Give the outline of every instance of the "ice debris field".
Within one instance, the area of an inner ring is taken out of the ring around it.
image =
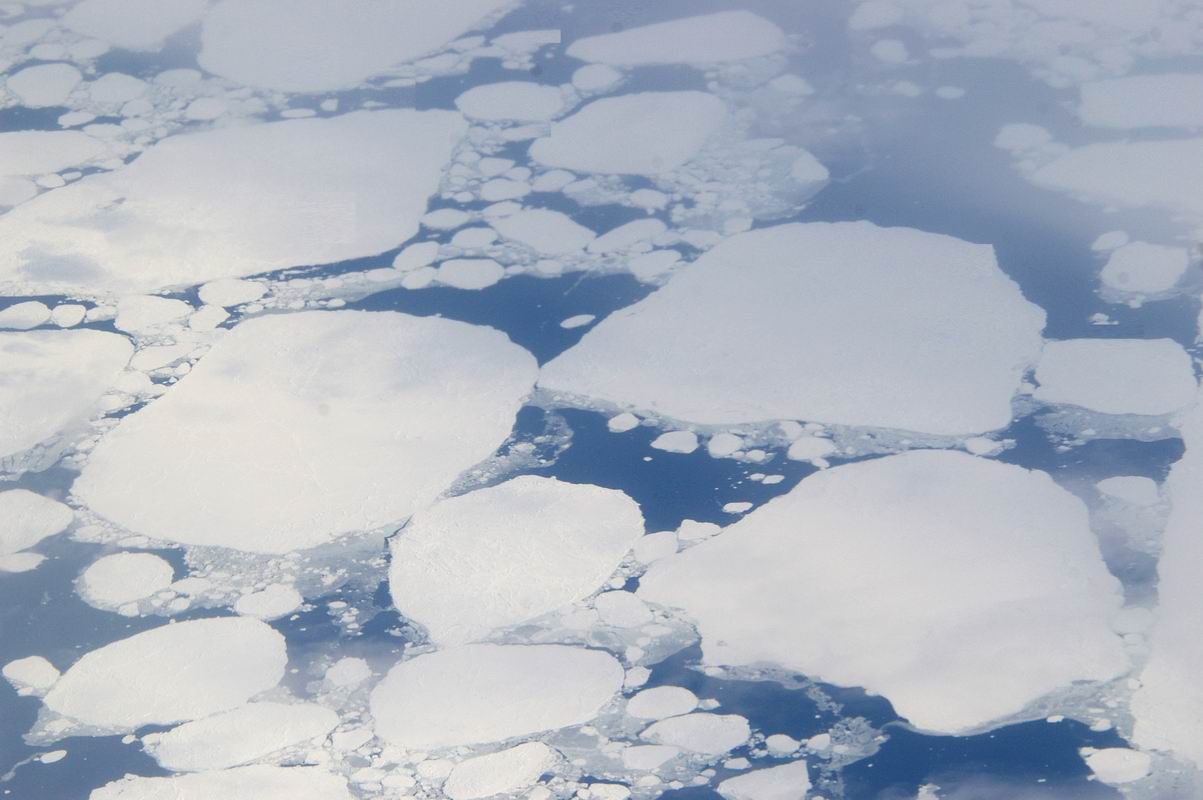
[[[1203,797],[1203,418],[1199,381],[1203,232],[1203,7],[1198,0],[853,0],[849,2],[532,0],[12,0],[0,13],[0,800],[1195,800]]]

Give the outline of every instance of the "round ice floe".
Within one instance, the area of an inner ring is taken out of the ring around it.
[[[50,309],[43,303],[36,301],[28,301],[13,304],[0,311],[0,329],[27,330],[44,324],[50,320]]]
[[[364,659],[352,657],[345,657],[340,659],[327,669],[324,676],[326,680],[335,686],[346,689],[357,686],[371,677],[372,673],[370,667]]]
[[[44,539],[65,529],[73,520],[74,514],[69,507],[54,500],[24,489],[13,489],[0,492],[0,555],[7,555],[32,547]]]
[[[242,595],[233,606],[236,613],[267,619],[274,619],[290,613],[300,607],[304,600],[302,596],[294,587],[285,584],[273,583],[261,590]]]
[[[785,34],[777,25],[749,11],[735,10],[682,18],[579,39],[569,46],[567,54],[580,60],[623,66],[655,64],[709,64],[739,60],[768,55],[784,48],[786,41]]]
[[[1033,396],[1046,403],[1069,404],[1108,414],[1167,414],[1183,408],[1193,402],[1197,386],[1190,357],[1180,344],[1170,339],[1074,339],[1047,342],[1034,375],[1039,385]]]
[[[620,663],[604,652],[560,645],[501,645],[477,644],[426,654],[396,665],[371,693],[371,707],[378,735],[401,748],[417,750],[493,742],[587,722],[621,689],[624,675]]]
[[[93,791],[88,800],[337,800],[354,800],[343,777],[331,773],[322,767],[253,765],[233,769],[167,777],[153,777],[127,776]]]
[[[224,307],[230,307],[255,301],[265,294],[266,288],[262,283],[255,281],[227,278],[209,282],[199,288],[199,297],[203,303]]]
[[[26,450],[92,413],[101,395],[112,383],[129,360],[133,347],[125,337],[100,331],[80,330],[76,331],[35,331],[24,333],[0,333],[0,458]]]
[[[1120,585],[1105,567],[1083,503],[1042,473],[953,451],[916,451],[817,472],[709,540],[651,565],[637,592],[646,600],[683,609],[699,626],[705,663],[727,665],[776,664],[828,682],[862,686],[889,699],[900,714],[919,727],[957,733],[1017,711],[1045,693],[1077,680],[1108,680],[1128,668],[1123,651],[1108,622],[1121,605]]]
[[[64,63],[50,63],[28,67],[8,77],[5,86],[17,98],[21,105],[35,108],[63,105],[70,93],[82,81],[82,75],[74,66]]]
[[[91,605],[101,608],[113,608],[148,597],[170,585],[173,581],[174,571],[170,563],[156,555],[148,553],[119,553],[103,557],[94,562],[80,575],[78,586],[81,596]]]
[[[1100,278],[1107,287],[1121,292],[1142,293],[1156,293],[1168,291],[1174,287],[1185,273],[1190,263],[1189,253],[1185,248],[1151,244],[1143,242],[1132,242],[1114,249],[1100,274]]]
[[[278,684],[287,662],[284,637],[265,624],[254,619],[231,617],[202,619],[164,625],[109,644],[88,653],[71,666],[44,699],[48,709],[84,724],[112,730],[131,730],[149,724],[168,724],[194,719],[239,706],[253,696]]]
[[[259,317],[235,326],[167,395],[124,419],[98,444],[73,491],[97,513],[137,533],[190,544],[217,545],[258,552],[283,552],[315,546],[349,532],[374,529],[401,520],[439,495],[460,472],[490,455],[509,434],[516,413],[534,378],[535,359],[495,330],[432,317],[420,318],[402,314],[341,311]]]
[[[717,787],[718,793],[728,800],[804,800],[811,786],[807,765],[804,759],[787,764],[758,770],[724,780]]]
[[[197,771],[223,769],[244,764],[285,748],[306,743],[326,735],[338,725],[339,717],[334,711],[312,703],[293,703],[260,702],[247,704],[231,710],[186,723],[166,732],[147,735],[143,739],[143,747],[162,767],[174,771]]]
[[[712,755],[720,755],[745,743],[751,733],[748,721],[740,715],[722,715],[699,712],[663,719],[646,728],[640,735],[642,739],[658,744],[670,745],[694,752]]]
[[[626,707],[627,713],[637,718],[657,720],[690,713],[698,706],[698,698],[694,693],[685,688],[674,686],[660,686],[641,691],[629,700]]]
[[[866,222],[784,224],[731,237],[679,271],[667,285],[638,303],[614,313],[586,333],[581,342],[544,366],[539,384],[550,390],[656,412],[676,419],[711,424],[731,424],[779,419],[802,419],[960,435],[1004,427],[1011,421],[1011,401],[1026,368],[1039,354],[1044,316],[997,267],[991,247],[906,228],[881,228]]]
[[[723,103],[713,95],[697,91],[636,93],[596,100],[568,118],[553,124],[550,135],[532,142],[529,153],[534,160],[544,165],[587,172],[654,175],[670,171],[684,164],[700,152],[706,141],[723,123],[726,113]]]
[[[1087,765],[1100,782],[1110,785],[1119,785],[1139,780],[1150,773],[1151,757],[1139,751],[1117,747],[1093,750],[1088,748],[1082,752]]]
[[[578,251],[594,239],[594,232],[571,219],[567,214],[547,209],[529,209],[492,221],[493,227],[504,237],[528,246],[543,255],[560,255]]]
[[[510,81],[475,86],[459,95],[455,101],[456,106],[467,116],[483,120],[501,120],[538,121],[551,119],[559,113],[564,104],[560,91],[557,87],[524,81]]]
[[[6,663],[0,672],[17,690],[28,690],[32,692],[43,692],[51,688],[60,676],[60,672],[46,659],[40,656],[29,656]]]
[[[698,438],[694,432],[686,430],[665,432],[653,440],[650,446],[655,449],[673,453],[689,454],[698,448]]]
[[[508,626],[557,609],[585,597],[605,583],[643,532],[643,519],[637,504],[620,491],[532,476],[522,476],[491,487],[441,501],[418,513],[393,541],[389,581],[393,599],[401,613],[425,626],[435,642],[460,643],[477,639],[496,628]]]
[[[466,760],[456,765],[451,771],[442,791],[453,800],[475,800],[520,790],[536,782],[542,774],[550,770],[556,761],[556,752],[541,742],[528,742],[512,748]]]

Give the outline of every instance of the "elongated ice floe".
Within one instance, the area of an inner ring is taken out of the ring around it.
[[[565,105],[558,87],[526,81],[507,81],[475,86],[460,94],[455,101],[457,108],[470,118],[483,120],[543,121],[555,117]]]
[[[582,38],[572,43],[567,50],[567,55],[586,61],[621,66],[635,66],[653,64],[707,64],[740,60],[772,54],[784,48],[786,41],[784,32],[775,24],[749,11],[733,10],[660,22],[616,32]]]
[[[74,513],[67,505],[25,489],[13,489],[0,492],[0,555],[7,555],[32,547],[44,539],[62,531],[73,521]]]
[[[745,743],[751,732],[747,719],[739,715],[698,712],[662,719],[652,724],[639,735],[642,739],[662,745],[670,745],[694,752],[709,755],[720,755]]]
[[[474,644],[422,655],[394,666],[371,693],[371,709],[378,735],[401,748],[417,750],[489,743],[587,722],[622,688],[624,674],[621,665],[605,652],[561,645],[508,645]]]
[[[634,501],[620,491],[532,476],[521,476],[496,486],[441,501],[418,513],[392,542],[389,581],[393,600],[401,613],[425,626],[434,642],[461,643],[480,638],[497,628],[515,624],[583,599],[603,585],[644,530],[642,514]]]
[[[50,710],[83,724],[114,731],[131,730],[150,724],[168,724],[196,719],[239,706],[255,695],[275,686],[283,675],[287,660],[284,637],[262,622],[242,617],[221,617],[187,621],[162,626],[119,640],[84,655],[64,673],[43,701]]]
[[[551,769],[556,761],[556,752],[541,742],[527,742],[505,750],[469,759],[458,764],[453,768],[443,788],[443,792],[453,800],[477,800],[522,789],[536,782],[541,775]]]
[[[256,765],[233,769],[167,777],[128,776],[93,791],[88,800],[337,800],[354,800],[343,777],[333,774],[322,767],[306,766],[287,767]]]
[[[204,18],[198,62],[210,72],[246,85],[292,92],[317,92],[354,88],[369,77],[389,67],[428,55],[515,3],[511,0],[458,0],[452,3],[425,4],[404,0],[383,0],[349,4],[335,0],[222,0]]]
[[[778,766],[757,770],[722,781],[717,788],[718,793],[728,800],[804,800],[811,786],[807,765],[804,759]]]
[[[332,118],[291,120],[170,137],[144,152],[134,163],[112,172],[94,174],[23,204],[0,217],[0,285],[142,291],[227,277],[237,277],[293,265],[333,262],[382,252],[412,236],[451,152],[467,127],[458,112],[392,110],[354,113]]]
[[[309,312],[252,319],[235,327],[165,396],[122,420],[96,447],[72,491],[97,513],[133,531],[169,541],[277,553],[316,546],[348,532],[373,529],[403,520],[445,490],[462,471],[488,456],[505,440],[537,373],[534,358],[495,329],[395,312]]]
[[[1163,547],[1158,566],[1159,607],[1155,626],[1150,636],[1150,656],[1140,676],[1141,686],[1130,703],[1135,720],[1133,743],[1145,748],[1170,751],[1203,767],[1203,739],[1198,735],[1203,714],[1203,684],[1198,680],[1203,667],[1203,594],[1198,590],[1203,583],[1203,493],[1198,489],[1203,481],[1203,403],[1196,404],[1178,423],[1186,448],[1183,457],[1171,469],[1165,485],[1172,504],[1163,539]]]
[[[101,395],[109,388],[130,359],[134,348],[126,337],[101,331],[79,330],[75,331],[37,331],[17,333],[0,333],[0,459],[27,450],[95,412]]]
[[[1069,404],[1108,414],[1165,414],[1180,410],[1194,401],[1197,388],[1191,358],[1180,344],[1170,339],[1074,339],[1047,342],[1035,373],[1036,381],[1040,384],[1034,394],[1037,399],[1050,403]]]
[[[700,423],[721,424],[790,419],[893,428],[940,434],[967,434],[1005,427],[1011,421],[1011,401],[1025,370],[1039,356],[1044,315],[997,266],[991,247],[907,228],[880,228],[868,222],[791,224],[736,235],[716,246],[648,298],[613,314],[586,333],[581,342],[544,366],[539,383],[544,388]]]
[[[1133,76],[1090,82],[1082,85],[1079,113],[1082,122],[1090,126],[1124,129],[1152,127],[1169,127],[1194,128],[1203,127],[1203,75],[1170,73]]]
[[[261,702],[247,704],[223,713],[186,723],[166,732],[147,735],[143,739],[143,747],[164,768],[174,771],[201,771],[223,769],[241,765],[288,747],[302,744],[326,735],[338,725],[339,717],[334,711],[312,703],[292,703]]]
[[[836,684],[862,686],[889,699],[898,712],[920,728],[960,733],[1021,710],[1028,702],[1074,681],[1111,679],[1127,669],[1126,657],[1108,622],[1121,605],[1120,583],[1107,572],[1089,527],[1085,505],[1045,474],[952,451],[915,451],[818,472],[713,538],[679,554],[654,562],[641,580],[641,598],[681,609],[699,625],[705,664],[721,665],[773,664]]]
[[[552,125],[550,135],[532,142],[529,153],[534,160],[544,165],[587,172],[650,175],[668,172],[681,166],[699,153],[709,137],[717,131],[727,116],[723,102],[713,95],[697,91],[635,93],[596,100],[572,115]]]

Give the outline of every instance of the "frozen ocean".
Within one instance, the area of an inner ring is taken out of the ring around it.
[[[0,0],[0,800],[1203,800],[1203,408],[1198,381],[1203,248],[1203,0]]]

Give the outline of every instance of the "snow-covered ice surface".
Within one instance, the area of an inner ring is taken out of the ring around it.
[[[1196,0],[854,0],[849,2],[520,0],[15,0],[0,12],[0,800],[719,800],[1193,800],[1203,795],[1199,432],[1203,209],[1203,20]]]

